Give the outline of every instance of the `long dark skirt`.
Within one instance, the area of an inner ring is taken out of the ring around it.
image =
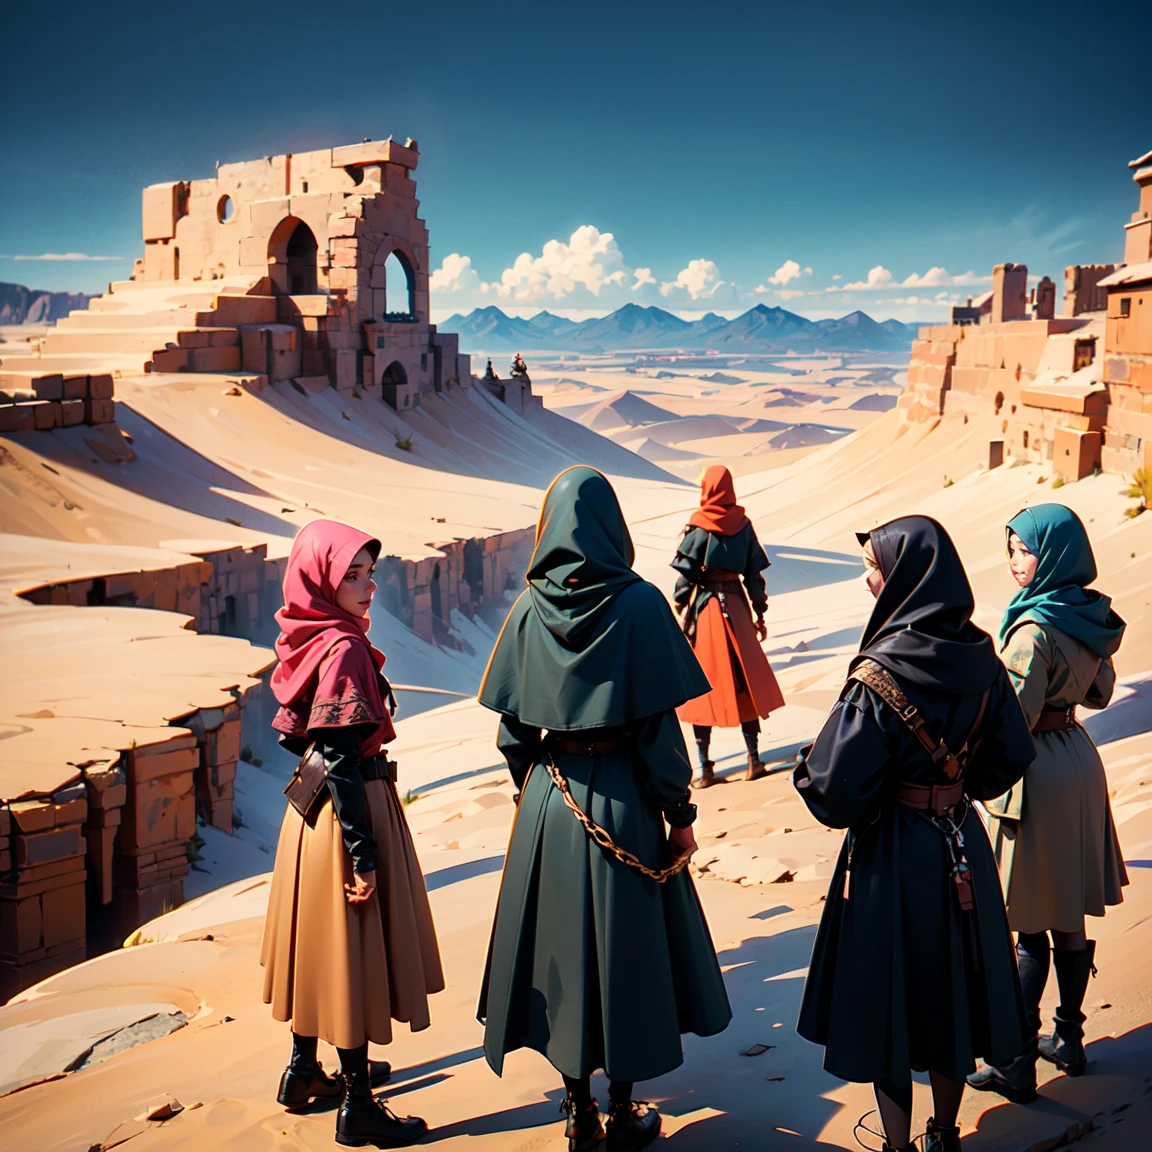
[[[934,1070],[958,1082],[975,1069],[976,1056],[1000,1065],[1017,1055],[1023,1045],[1025,1010],[995,862],[981,818],[971,808],[961,825],[976,895],[975,914],[962,915],[950,880],[951,862],[944,835],[922,814],[891,804],[861,837],[856,852],[849,900],[843,894],[848,842],[843,847],[832,880],[813,951],[797,1027],[801,1036],[825,1046],[825,1069],[850,1082],[905,1081],[910,1070]]]
[[[609,855],[589,838],[540,764],[534,766],[522,792],[506,859],[478,1011],[485,1028],[484,1046],[489,1065],[500,1075],[506,1053],[524,1047],[540,1051],[560,1073],[577,1078],[602,1067],[612,1079],[639,1081],[662,1075],[683,1063],[681,1033],[714,1034],[726,1028],[732,1013],[703,911],[687,870],[660,886]],[[557,765],[568,778],[575,800],[621,845],[654,869],[670,862],[662,815],[640,792],[630,756],[624,751],[600,756],[557,754]]]

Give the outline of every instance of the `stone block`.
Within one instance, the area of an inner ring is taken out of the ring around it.
[[[34,403],[12,404],[0,406],[0,433],[14,433],[35,431],[36,423]]]
[[[94,399],[112,399],[114,395],[114,384],[113,377],[107,373],[88,376],[88,397]]]
[[[85,401],[81,399],[63,401],[61,405],[61,426],[66,427],[76,426],[84,423],[85,415]]]
[[[39,400],[32,404],[34,411],[34,426],[37,431],[48,431],[60,425],[62,417],[60,403],[46,400]]]
[[[221,830],[231,833],[233,829],[233,801],[231,797],[213,801],[210,806],[209,820],[212,825]]]
[[[49,949],[62,944],[85,939],[85,884],[81,883],[44,893],[42,897],[42,945]]]
[[[184,186],[179,182],[153,185],[143,189],[142,198],[142,231],[145,242],[174,239],[180,194]]]
[[[239,346],[229,347],[210,347],[194,348],[190,350],[190,370],[197,372],[233,372],[240,371],[242,366],[241,352]]]
[[[208,330],[194,329],[192,330],[182,330],[177,333],[177,342],[181,347],[190,348],[209,347],[211,340]]]
[[[42,927],[41,899],[38,895],[16,900],[0,899],[0,954],[13,959],[28,954],[41,947]]]
[[[89,375],[63,375],[62,400],[84,399],[88,396]]]
[[[31,385],[38,399],[59,401],[64,398],[64,387],[63,376],[59,374],[51,374],[31,378]]]
[[[199,764],[199,754],[193,739],[188,746],[173,746],[173,742],[130,750],[128,754],[128,774],[130,780],[137,783],[163,776],[172,776],[183,773],[191,774]]]
[[[205,322],[203,326],[228,327],[237,328],[243,325],[276,323],[277,319],[277,298],[272,296],[247,296],[223,294],[217,297],[211,320]],[[201,323],[198,317],[197,324]]]
[[[189,364],[190,350],[181,348],[156,350],[152,355],[150,371],[159,372],[179,372],[187,370]]]
[[[185,841],[193,835],[195,830],[195,803],[192,773],[171,777],[161,777],[144,781],[131,790],[120,834],[124,849],[142,849],[177,840]]]
[[[13,801],[9,807],[14,831],[28,834],[55,828],[55,806],[49,801],[39,800]]]
[[[23,868],[76,855],[82,850],[81,839],[81,829],[79,825],[72,825],[62,828],[58,828],[16,837],[14,844],[17,868]]]
[[[205,739],[205,756],[207,764],[218,764],[239,759],[241,740],[241,720],[237,718],[225,723],[218,728],[207,733]]]
[[[220,328],[209,330],[211,347],[236,347],[240,345],[240,332],[234,328]]]
[[[1101,464],[1101,433],[1092,431],[1085,431],[1064,427],[1054,429],[1052,467],[1067,481],[1078,480],[1091,474]]]
[[[89,425],[96,425],[115,422],[115,401],[111,399],[90,399],[84,401],[84,422]]]

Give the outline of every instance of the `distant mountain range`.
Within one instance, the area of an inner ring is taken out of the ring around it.
[[[605,316],[577,322],[542,311],[528,320],[509,316],[495,306],[479,308],[466,315],[455,314],[438,326],[442,331],[459,333],[462,351],[519,350],[533,348],[560,351],[602,352],[626,349],[651,350],[718,351],[731,354],[797,351],[863,352],[906,351],[916,337],[917,327],[892,319],[879,323],[859,310],[840,318],[813,321],[778,307],[759,305],[730,321],[712,312],[690,323],[660,308],[629,304]]]
[[[52,292],[30,289],[22,285],[0,282],[0,325],[40,324],[51,323],[65,316],[72,310],[86,308],[91,296],[80,293]]]

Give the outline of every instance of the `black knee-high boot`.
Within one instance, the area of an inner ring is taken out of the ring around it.
[[[745,780],[750,781],[765,777],[767,772],[760,759],[758,747],[758,741],[760,729],[759,720],[741,722],[741,726],[748,756],[748,767]]]
[[[968,1078],[966,1083],[978,1090],[995,1092],[1018,1104],[1028,1104],[1036,1099],[1036,1067],[1040,1021],[1040,1004],[1050,967],[1050,950],[1047,933],[1024,934],[1020,932],[1016,949],[1019,974],[1026,1012],[1027,1032],[1024,1048],[1016,1058],[1007,1064],[999,1067],[987,1065]]]
[[[714,762],[709,758],[712,727],[694,725],[693,730],[698,752],[700,768],[700,776],[692,782],[692,787],[699,789],[710,787],[717,782],[714,772]]]
[[[427,1124],[423,1119],[412,1117],[397,1117],[383,1102],[372,1095],[368,1059],[368,1045],[365,1043],[356,1049],[338,1049],[345,1090],[344,1100],[336,1119],[336,1142],[342,1146],[362,1147],[370,1144],[380,1147],[396,1147],[410,1144],[419,1139],[427,1132]]]
[[[574,1078],[563,1076],[567,1094],[560,1110],[568,1115],[565,1134],[568,1141],[569,1152],[593,1152],[604,1138],[604,1131],[596,1101],[591,1094],[589,1077]]]
[[[1041,1037],[1039,1041],[1039,1055],[1056,1065],[1069,1076],[1082,1076],[1086,1066],[1086,1057],[1083,1042],[1085,1016],[1082,1007],[1089,979],[1094,971],[1094,959],[1095,941],[1088,940],[1084,949],[1073,951],[1057,948],[1052,950],[1061,1001],[1055,1012],[1054,1034]]]
[[[293,1047],[289,1065],[282,1075],[277,1094],[277,1102],[289,1111],[296,1111],[304,1108],[314,1100],[338,1099],[343,1093],[343,1085],[340,1079],[326,1075],[317,1059],[317,1038],[293,1033]]]

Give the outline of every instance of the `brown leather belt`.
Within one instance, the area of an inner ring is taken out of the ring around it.
[[[734,585],[739,586],[741,577],[737,574],[714,572],[704,574],[702,581],[703,585],[710,590],[720,590]]]
[[[383,754],[370,757],[364,757],[361,761],[361,775],[366,782],[379,779],[390,780],[395,783],[397,779],[397,767],[396,762],[390,760]]]
[[[1066,709],[1043,710],[1032,729],[1033,734],[1038,733],[1069,730],[1076,727],[1077,723],[1074,705]]]
[[[897,803],[916,810],[929,812],[936,816],[944,815],[965,797],[965,785],[962,778],[952,783],[945,785],[926,786],[905,782],[897,783],[893,792],[893,797]]]
[[[551,735],[547,742],[553,750],[569,754],[590,756],[605,755],[613,752],[629,750],[632,746],[632,740],[622,737],[597,740],[581,740],[576,738]]]

